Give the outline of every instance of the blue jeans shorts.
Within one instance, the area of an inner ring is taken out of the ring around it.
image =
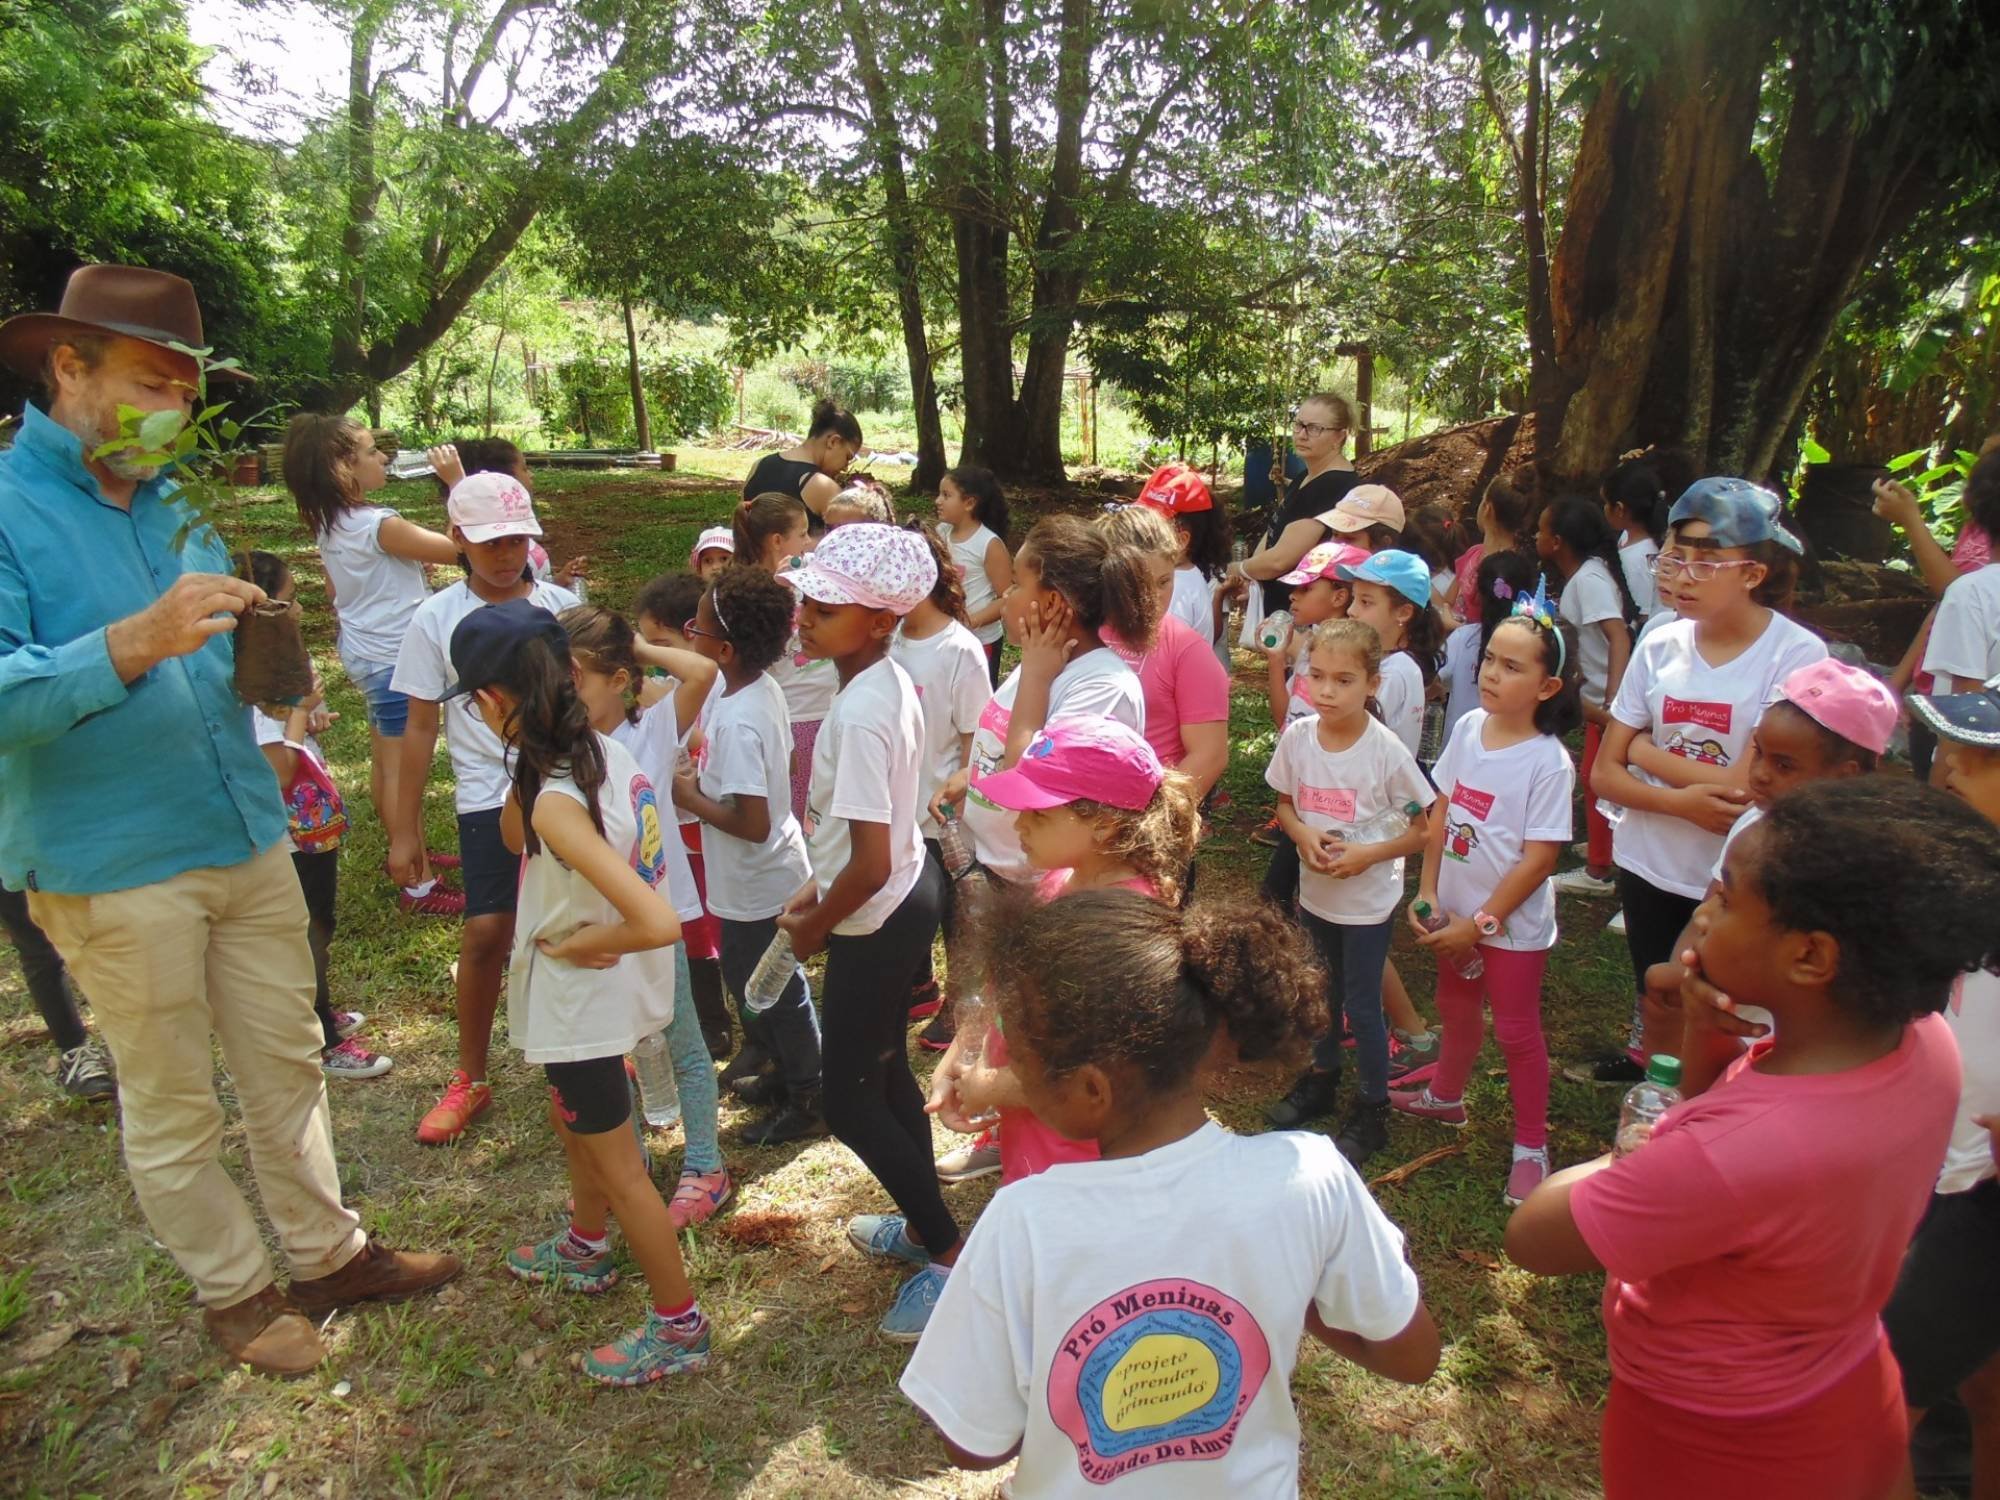
[[[365,698],[367,718],[371,729],[387,738],[401,738],[405,732],[408,714],[408,696],[390,689],[395,664],[357,663],[348,666],[348,677]]]

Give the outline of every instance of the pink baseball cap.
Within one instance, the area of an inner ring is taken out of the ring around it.
[[[1779,696],[1832,733],[1878,756],[1886,751],[1900,716],[1897,699],[1888,687],[1868,671],[1829,657],[1792,671],[1780,684]]]
[[[1365,549],[1347,543],[1328,541],[1320,544],[1309,551],[1294,570],[1281,576],[1277,581],[1285,585],[1302,586],[1326,577],[1337,577],[1337,570],[1344,566],[1356,566],[1366,561],[1369,555]]]
[[[701,554],[706,551],[719,550],[734,555],[735,548],[733,531],[729,528],[717,526],[704,529],[698,536],[689,556],[690,567],[698,562]]]
[[[1166,774],[1156,754],[1141,734],[1112,719],[1092,716],[1073,716],[1052,721],[1036,734],[1012,769],[981,778],[975,787],[980,798],[1009,811],[1044,810],[1084,799],[1136,812],[1148,806]]]
[[[813,551],[786,578],[807,598],[829,605],[857,604],[905,615],[928,596],[937,583],[937,566],[928,542],[915,532],[878,523],[858,522],[827,530]]]
[[[510,474],[483,472],[467,476],[452,488],[447,499],[447,517],[469,542],[482,543],[510,536],[542,536],[528,490]]]
[[[1331,509],[1315,518],[1338,532],[1349,533],[1362,531],[1373,525],[1386,525],[1399,534],[1406,522],[1405,507],[1396,493],[1381,484],[1361,484],[1352,489]]]

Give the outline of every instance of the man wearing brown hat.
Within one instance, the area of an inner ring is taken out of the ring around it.
[[[230,630],[262,591],[234,577],[215,533],[202,527],[175,547],[189,513],[171,478],[123,453],[93,456],[119,433],[119,407],[187,412],[196,390],[203,330],[193,288],[179,277],[135,268],[91,265],[72,276],[59,314],[27,314],[0,324],[0,362],[44,384],[47,410],[28,405],[13,447],[0,455],[0,884],[28,891],[30,912],[77,976],[118,1065],[127,1168],[151,1228],[197,1287],[209,1333],[230,1355],[271,1374],[302,1374],[326,1356],[312,1318],[351,1303],[413,1296],[457,1274],[456,1258],[394,1251],[367,1237],[341,1199],[325,1093],[304,903],[285,845],[286,821],[276,786],[233,693]],[[261,1199],[291,1265],[290,1296],[278,1290],[251,1209],[218,1160],[224,1115],[214,1088],[210,1035],[219,1040],[239,1098]]]

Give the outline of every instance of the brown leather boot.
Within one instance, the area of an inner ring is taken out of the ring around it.
[[[314,1326],[275,1285],[268,1285],[252,1297],[226,1308],[204,1308],[203,1321],[210,1338],[232,1358],[263,1374],[292,1379],[307,1374],[324,1361],[328,1353]]]
[[[289,1288],[292,1301],[310,1316],[320,1319],[335,1308],[370,1301],[401,1301],[432,1290],[459,1275],[463,1264],[452,1254],[434,1254],[395,1250],[371,1236],[358,1254],[332,1274],[321,1278],[293,1279]]]

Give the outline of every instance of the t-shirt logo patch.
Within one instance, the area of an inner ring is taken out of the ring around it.
[[[1356,822],[1357,790],[1300,786],[1294,799],[1299,811],[1322,814],[1341,821]]]
[[[1093,1484],[1106,1484],[1135,1471],[1164,1463],[1218,1459],[1229,1453],[1243,1416],[1259,1392],[1272,1364],[1267,1339],[1246,1307],[1218,1290],[1186,1280],[1164,1279],[1138,1284],[1097,1303],[1074,1323],[1060,1344],[1048,1381],[1050,1418],[1075,1446],[1081,1475]]]
[[[1494,794],[1482,791],[1460,783],[1455,786],[1449,805],[1463,808],[1476,820],[1484,822],[1489,816],[1495,800]]]
[[[1730,735],[1733,718],[1733,704],[1726,702],[1702,702],[1682,700],[1669,696],[1664,699],[1660,717],[1662,728],[1677,725],[1661,746],[1670,753],[1706,764],[1726,768],[1731,762],[1730,750],[1720,737]]]
[[[629,791],[637,825],[637,835],[632,856],[633,869],[651,886],[658,886],[666,874],[663,837],[655,792],[645,775],[633,777]]]
[[[1465,863],[1480,841],[1480,830],[1474,822],[1465,818],[1448,818],[1445,831],[1444,857]]]

